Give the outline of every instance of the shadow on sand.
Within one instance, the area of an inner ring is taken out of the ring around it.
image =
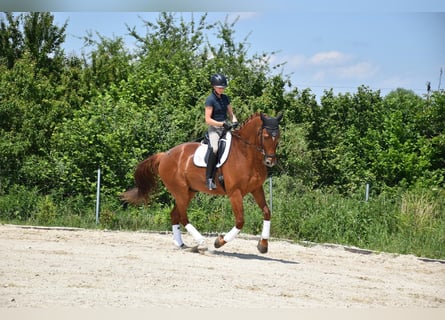
[[[279,259],[272,258],[267,256],[254,254],[249,254],[233,252],[218,251],[211,250],[207,251],[212,255],[219,256],[233,257],[245,260],[256,260],[263,261],[276,262],[286,264],[299,264],[299,262],[287,260]]]

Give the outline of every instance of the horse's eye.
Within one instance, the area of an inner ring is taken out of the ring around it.
[[[278,135],[278,130],[270,129],[266,129],[264,136],[265,137],[267,138],[271,136],[272,138],[276,138]]]

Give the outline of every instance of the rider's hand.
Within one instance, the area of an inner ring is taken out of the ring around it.
[[[233,127],[234,129],[238,127],[239,123],[238,122],[234,122],[232,125],[232,129]]]
[[[229,130],[233,127],[229,124],[231,123],[225,122],[224,121],[223,126],[225,130]]]

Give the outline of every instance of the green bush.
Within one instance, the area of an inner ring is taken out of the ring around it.
[[[443,258],[445,255],[445,191],[429,190],[406,191],[400,199],[399,206],[400,209],[397,216],[398,220],[398,232],[392,241],[392,246],[396,247],[398,252],[403,253],[413,253],[418,255],[431,256],[439,256]]]
[[[357,194],[353,196],[345,196],[339,193],[314,191],[308,191],[302,194],[297,192],[290,192],[284,197],[276,197],[274,204],[276,211],[272,218],[273,234],[279,237],[285,237],[296,241],[305,240],[316,242],[329,242],[362,247],[370,249],[435,257],[445,257],[445,213],[444,190],[421,189],[404,191],[399,194],[379,194],[365,203],[363,194]]]
[[[30,220],[34,220],[37,224],[52,225],[56,223],[57,219],[57,215],[58,209],[56,204],[55,204],[50,196],[47,195],[40,198],[37,204],[37,209],[35,213]]]
[[[39,196],[37,188],[27,188],[24,186],[17,185],[13,185],[9,190],[8,194],[0,195],[0,217],[1,221],[13,221],[21,222],[29,220],[34,214],[37,210],[38,205],[39,201]]]

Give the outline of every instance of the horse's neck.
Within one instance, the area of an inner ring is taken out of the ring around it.
[[[261,124],[261,120],[258,116],[258,118],[254,118],[247,122],[244,126],[240,128],[239,132],[239,136],[245,141],[247,141],[251,144],[258,144],[259,132],[259,131]]]
[[[267,170],[263,163],[263,157],[261,147],[260,135],[259,135],[262,123],[262,122],[258,115],[258,118],[253,118],[248,121],[238,130],[238,134],[235,134],[236,140],[233,146],[235,152],[241,152],[244,156],[247,163],[245,163],[251,172],[257,172],[258,177],[262,176],[266,177],[267,173]]]
[[[253,166],[255,162],[262,162],[261,146],[260,135],[259,135],[262,123],[261,118],[253,118],[240,128],[238,132],[238,137],[239,143],[237,143],[238,147],[242,149],[246,150],[245,154]]]

